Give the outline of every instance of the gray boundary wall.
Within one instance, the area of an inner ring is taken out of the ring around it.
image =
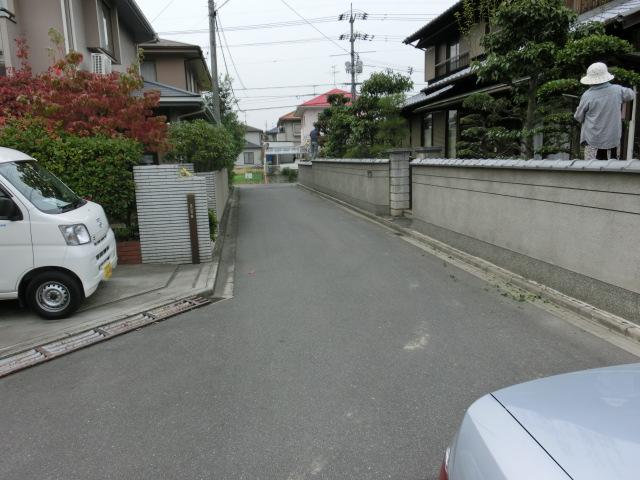
[[[299,164],[299,183],[340,199],[377,215],[390,215],[390,171],[388,159],[317,159],[312,162],[303,162]]]
[[[219,221],[222,218],[229,196],[228,174],[226,168],[219,171],[197,173],[197,176],[205,177],[207,192],[207,202],[208,208],[214,210]]]
[[[426,159],[412,161],[412,186],[414,227],[439,240],[593,305],[636,322],[640,321],[640,161],[603,161],[433,160]]]
[[[184,168],[193,173],[193,166],[184,164],[174,165],[134,166],[134,178],[136,186],[137,207],[142,257],[143,263],[189,264],[192,260],[187,205],[187,194],[195,194],[198,229],[198,243],[201,262],[211,261],[213,253],[209,230],[207,196],[207,179],[199,176],[180,176],[180,170]]]

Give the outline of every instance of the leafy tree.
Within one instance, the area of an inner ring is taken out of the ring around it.
[[[347,150],[347,146],[352,132],[354,118],[348,105],[349,99],[342,95],[330,95],[328,101],[332,106],[320,113],[318,120],[315,125],[318,129],[321,135],[322,152],[325,157],[334,158],[340,158],[344,156]]]
[[[572,24],[567,41],[555,54],[555,65],[550,76],[553,79],[540,86],[538,93],[538,112],[543,126],[538,130],[544,134],[544,145],[536,152],[542,155],[557,153],[567,153],[573,158],[580,157],[580,126],[572,117],[578,102],[578,98],[588,87],[581,85],[578,80],[584,73],[591,63],[599,61],[610,63],[622,55],[632,51],[632,46],[626,40],[606,34],[604,24],[594,22],[583,24]],[[619,67],[614,67],[610,69],[617,78],[613,81],[633,86],[640,86],[638,74]]]
[[[231,136],[232,146],[235,153],[234,158],[238,156],[244,148],[246,128],[240,121],[234,108],[237,104],[233,90],[233,79],[226,75],[219,78],[220,108],[222,120],[222,124]],[[213,96],[212,92],[205,92],[203,96],[206,106],[213,111]],[[230,181],[233,177],[231,169],[229,169]]]
[[[480,80],[505,82],[510,84],[521,96],[524,105],[523,126],[524,153],[527,158],[534,157],[533,136],[538,121],[537,112],[537,94],[539,86],[548,79],[556,64],[556,52],[567,43],[570,28],[577,15],[567,8],[562,0],[509,0],[501,3],[491,18],[491,31],[484,37],[484,44],[487,54],[486,59],[476,64],[476,72]]]
[[[374,73],[363,83],[360,96],[353,102],[348,103],[344,97],[340,96],[330,98],[331,107],[321,114],[316,125],[323,136],[323,155],[335,157],[376,157],[383,155],[385,151],[402,143],[407,127],[407,120],[401,116],[400,111],[406,93],[414,86],[408,77],[390,71]]]
[[[54,47],[51,51],[53,65],[45,72],[34,75],[28,61],[28,48],[24,40],[18,40],[18,56],[21,61],[21,67],[13,70],[10,75],[0,78],[0,126],[13,118],[40,118],[51,133],[60,130],[86,137],[97,135],[112,137],[124,136],[139,141],[150,151],[160,151],[165,148],[166,126],[164,117],[154,116],[153,109],[158,106],[159,96],[156,92],[140,94],[143,82],[136,65],[132,66],[127,73],[113,73],[109,75],[99,75],[79,69],[83,56],[77,52],[64,53],[61,48],[60,34],[51,29],[50,34]]]
[[[512,128],[520,124],[518,113],[514,109],[511,101],[506,97],[495,98],[486,93],[476,93],[466,98],[462,106],[468,114],[460,119],[461,129],[461,139],[458,144],[458,158],[513,158],[520,156],[520,140],[518,131]]]
[[[623,39],[606,34],[604,27],[601,23],[579,24],[575,13],[566,7],[562,0],[465,0],[459,19],[463,31],[479,19],[489,19],[490,31],[483,40],[487,58],[475,63],[475,70],[480,80],[486,82],[503,82],[511,85],[511,93],[508,97],[522,123],[512,122],[502,134],[522,139],[524,158],[532,158],[536,152],[543,155],[561,152],[579,153],[578,126],[571,116],[576,104],[574,99],[586,89],[577,81],[590,64],[597,61],[611,62],[633,48]],[[544,134],[544,146],[535,152],[533,138],[539,133]],[[632,73],[618,68],[620,80],[633,78]],[[488,104],[474,114],[483,116],[493,108]],[[491,119],[485,116],[482,120],[483,126],[491,131]],[[473,141],[473,132],[469,132],[464,140]],[[468,126],[477,127],[478,116]],[[476,149],[482,150],[481,144]]]
[[[171,124],[169,128],[169,141],[171,148],[167,155],[167,160],[182,163],[193,163],[195,170],[200,172],[218,170],[225,168],[231,170],[238,153],[232,135],[224,125],[214,125],[204,120],[196,120],[192,121],[184,121]]]

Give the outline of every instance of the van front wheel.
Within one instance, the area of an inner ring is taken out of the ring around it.
[[[26,290],[27,304],[41,317],[47,319],[58,319],[65,318],[73,314],[78,308],[83,298],[82,292],[81,288],[76,279],[67,273],[55,271],[41,273],[35,276],[30,282]]]

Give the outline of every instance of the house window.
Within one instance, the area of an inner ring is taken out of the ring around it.
[[[252,165],[255,163],[255,159],[254,157],[255,153],[253,152],[244,152],[244,164],[251,165]]]
[[[446,158],[456,158],[457,156],[458,123],[458,110],[449,110],[447,113],[447,125],[446,148]]]
[[[145,61],[141,63],[141,74],[144,80],[151,81],[157,81],[157,77],[156,64],[154,61]]]
[[[450,43],[439,45],[436,51],[436,60],[435,71],[436,77],[440,77],[466,67],[470,64],[470,57],[469,52],[462,52],[461,47],[460,40],[458,39]]]
[[[293,130],[294,136],[299,137],[301,136],[301,129],[302,125],[298,123],[295,123],[293,126]]]
[[[114,52],[114,40],[112,26],[112,15],[113,13],[111,7],[106,2],[102,1],[99,4],[100,7],[99,18],[100,46],[106,51],[112,53]]]
[[[433,147],[433,113],[428,113],[423,118],[423,127],[422,132],[423,130],[422,146],[427,147]]]

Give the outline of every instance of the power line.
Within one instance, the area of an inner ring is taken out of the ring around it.
[[[239,109],[239,101],[236,95],[234,90],[232,81],[230,80],[229,80],[229,84],[234,102]],[[226,59],[226,56],[224,52],[224,49],[221,50],[226,73],[227,75],[227,79],[230,79],[230,74]],[[221,44],[222,44],[222,40],[220,35],[220,31],[218,28],[217,31],[218,38]],[[216,24],[219,24],[217,17],[216,18]]]
[[[279,86],[261,87],[245,88],[237,89],[238,91],[245,90],[267,90],[274,89],[297,88],[313,88],[323,86],[332,86],[332,83],[316,83],[318,84],[296,85]]]
[[[235,63],[235,61],[229,48],[229,45],[226,36],[223,30],[222,35],[224,40],[224,44],[225,44],[232,64],[238,80],[241,86],[244,88],[246,87],[241,78],[239,72]],[[219,19],[218,18],[218,23],[221,28],[221,23]],[[221,48],[223,47],[221,44]],[[227,0],[228,3],[229,0]]]
[[[299,105],[295,104],[297,105],[285,105],[281,106],[265,107],[255,108],[242,110],[245,112],[256,111],[265,110],[269,110],[280,109],[298,107]]]
[[[159,18],[175,1],[176,0],[169,0],[169,1],[161,10],[151,21],[152,22],[153,22]]]
[[[316,27],[312,23],[307,20],[292,7],[284,0],[280,1],[299,17],[303,20],[310,26],[319,33],[325,38],[343,51],[348,52],[348,51],[334,40],[333,40]]]
[[[302,20],[291,20],[287,21],[271,22],[260,24],[240,25],[223,28],[226,32],[289,27],[294,27],[312,23],[316,24],[321,23],[331,23],[337,21],[335,16],[327,16],[325,17],[319,17]],[[387,14],[373,15],[369,14],[367,19],[373,21],[402,21],[423,22],[431,20],[438,15],[433,14],[429,14],[422,16],[416,16],[408,13],[406,17],[401,14]],[[207,29],[186,29],[184,30],[177,30],[158,32],[161,35],[199,33],[206,33]]]
[[[219,10],[223,7],[232,0],[227,0],[225,1],[224,1],[221,5],[217,7],[217,10]]]

